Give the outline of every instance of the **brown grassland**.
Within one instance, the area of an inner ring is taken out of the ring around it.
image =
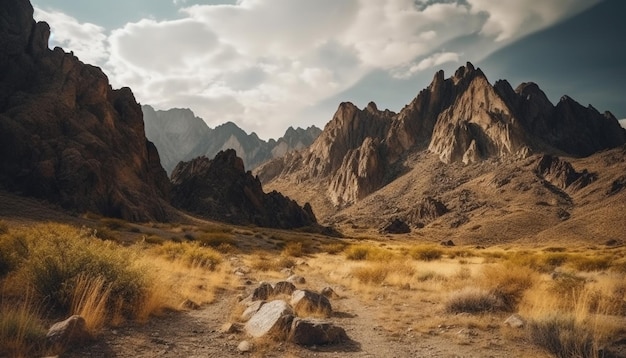
[[[626,247],[597,245],[549,246],[510,243],[483,248],[471,246],[443,247],[428,241],[375,235],[337,239],[314,234],[222,225],[214,223],[190,221],[184,224],[132,224],[117,220],[84,216],[75,222],[26,222],[10,218],[0,219],[0,343],[0,356],[24,357],[60,354],[44,344],[46,331],[50,324],[75,313],[85,317],[91,339],[97,341],[103,330],[133,322],[148,322],[152,316],[189,309],[189,305],[210,306],[226,292],[237,292],[241,284],[238,276],[233,273],[235,262],[242,262],[258,280],[276,281],[283,277],[281,270],[289,268],[306,276],[308,281],[334,287],[340,295],[354,297],[372,310],[371,315],[392,342],[408,334],[418,337],[440,337],[460,351],[477,340],[487,356],[493,347],[531,345],[528,351],[513,352],[519,356],[541,354],[560,357],[598,357],[611,339],[626,335]],[[513,313],[517,313],[527,321],[523,329],[509,327],[502,322]],[[261,350],[271,350],[273,343],[259,342]],[[229,313],[218,319],[228,321]]]

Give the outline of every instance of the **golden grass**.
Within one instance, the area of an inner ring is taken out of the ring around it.
[[[85,320],[85,326],[86,330],[92,337],[96,336],[104,325],[107,317],[107,304],[111,291],[111,286],[106,284],[106,279],[102,276],[92,277],[81,273],[76,280],[73,292],[70,313],[82,316]]]
[[[442,249],[433,245],[419,245],[421,246],[416,246],[409,249],[408,253],[412,258],[416,260],[427,261],[432,261],[441,259],[444,253]]]
[[[345,249],[345,255],[348,260],[361,261],[363,260],[368,261],[386,261],[390,260],[394,258],[394,254],[387,249],[365,244],[360,244],[356,245],[352,245]]]

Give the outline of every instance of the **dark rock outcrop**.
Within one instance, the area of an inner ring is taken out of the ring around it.
[[[89,211],[130,220],[164,220],[169,184],[166,174],[160,165],[157,150],[145,137],[141,109],[129,88],[117,90],[111,88],[105,75],[99,68],[84,64],[71,54],[66,53],[60,48],[48,49],[49,27],[46,23],[33,21],[33,8],[27,0],[5,1],[0,9],[0,187],[27,195],[45,199],[77,212]]]
[[[146,129],[146,136],[155,143],[160,153],[163,166],[169,174],[180,161],[188,161],[199,156],[213,157],[220,151],[228,149],[234,149],[242,159],[245,167],[253,170],[262,163],[274,158],[282,157],[290,151],[301,150],[311,145],[321,132],[319,128],[312,126],[305,129],[288,127],[283,137],[276,140],[272,139],[268,141],[262,140],[254,133],[248,134],[232,122],[228,122],[214,128],[208,127],[204,120],[198,117],[189,109],[183,109],[155,110],[152,106],[144,105],[143,110]]]
[[[407,215],[407,220],[414,225],[418,226],[422,226],[427,224],[445,214],[449,211],[447,207],[441,202],[431,197],[424,197]]]
[[[560,189],[568,189],[574,191],[585,187],[597,179],[597,175],[588,172],[586,169],[581,172],[577,172],[570,163],[550,155],[543,155],[538,161],[535,173]]]
[[[407,223],[397,218],[395,218],[390,222],[383,226],[380,230],[381,233],[392,234],[402,234],[409,233],[412,231],[411,230]]]
[[[219,152],[213,160],[203,157],[199,157],[188,162],[180,162],[172,173],[172,203],[179,208],[213,219],[244,225],[249,224],[266,227],[285,228],[293,228],[316,225],[316,220],[310,207],[307,203],[302,208],[294,201],[287,198],[275,191],[267,194],[263,192],[261,182],[249,172],[245,171],[243,162],[233,149]]]

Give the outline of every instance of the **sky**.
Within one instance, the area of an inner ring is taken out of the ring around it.
[[[140,104],[149,104],[158,109],[189,108],[213,127],[230,120],[248,132],[255,132],[263,139],[280,137],[288,127],[325,126],[341,101],[350,101],[363,108],[370,100],[382,108],[398,111],[430,83],[436,70],[443,69],[448,77],[458,67],[469,61],[482,68],[492,82],[500,78],[508,78],[514,87],[524,81],[536,81],[554,103],[566,93],[584,105],[591,103],[601,111],[610,110],[619,118],[626,118],[626,85],[619,80],[626,78],[626,49],[623,38],[624,21],[620,18],[626,11],[626,0],[239,0],[111,0],[105,1],[31,0],[35,9],[35,19],[51,24],[50,47],[60,46],[83,61],[103,68],[114,88],[130,86]]]

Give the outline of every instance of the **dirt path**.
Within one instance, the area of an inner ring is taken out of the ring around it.
[[[352,341],[344,344],[324,347],[302,347],[287,343],[257,342],[253,352],[245,354],[254,357],[398,357],[546,357],[542,353],[522,342],[506,342],[495,333],[444,325],[426,333],[416,332],[409,328],[393,332],[384,328],[389,322],[388,317],[381,316],[385,298],[365,300],[349,290],[339,288],[338,293],[343,297],[332,300],[334,315],[331,319],[336,325],[344,328]],[[238,343],[249,338],[243,333],[220,333],[221,326],[228,321],[240,291],[231,290],[220,293],[215,302],[198,310],[179,312],[169,312],[144,324],[131,323],[119,328],[105,330],[95,343],[67,353],[62,357],[76,358],[81,357],[225,357],[241,357],[242,353],[237,350]],[[417,304],[408,302],[395,309],[399,317],[403,316],[403,310],[422,310],[425,317],[433,314],[432,307],[425,303]],[[303,287],[318,290],[329,285],[322,277],[311,273]],[[241,280],[258,279],[254,277],[246,277]]]

